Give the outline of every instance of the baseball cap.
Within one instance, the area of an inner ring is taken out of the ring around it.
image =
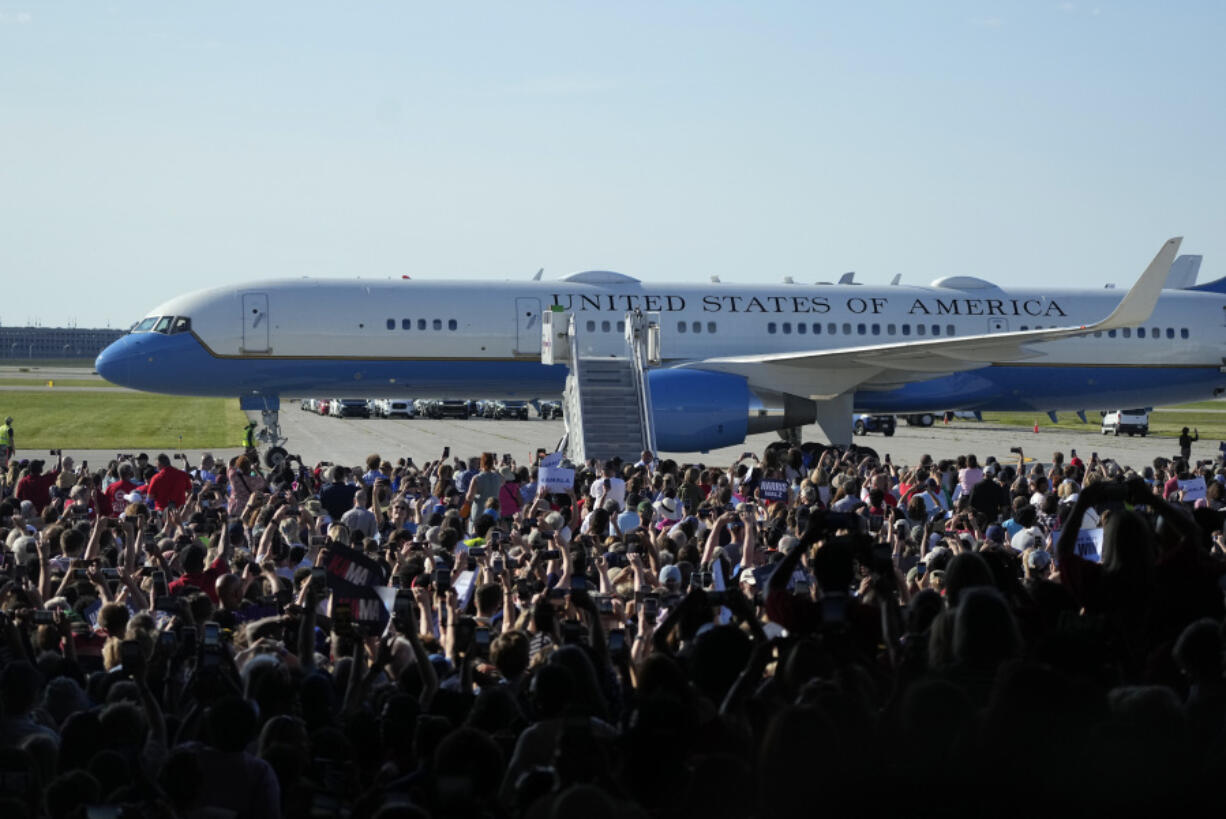
[[[1037,548],[1029,552],[1026,557],[1026,563],[1027,567],[1033,570],[1042,570],[1047,568],[1051,565],[1052,559],[1050,553],[1043,549]]]
[[[659,575],[659,581],[662,585],[666,585],[672,583],[679,586],[682,580],[682,576],[679,567],[674,564],[670,564],[661,568]]]
[[[1005,530],[999,524],[993,524],[988,526],[985,532],[985,540],[1000,544],[1005,543]]]

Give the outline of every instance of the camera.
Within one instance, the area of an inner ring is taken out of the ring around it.
[[[181,646],[181,653],[185,656],[194,656],[197,646],[196,641],[197,632],[195,626],[182,626],[179,633],[179,638]]]
[[[214,648],[220,645],[220,627],[218,623],[214,621],[206,621],[204,625],[202,644],[204,648]]]
[[[564,645],[572,645],[584,643],[584,630],[582,624],[577,621],[567,621],[562,624],[562,640]]]
[[[393,606],[393,619],[398,629],[404,629],[411,617],[413,608],[415,604],[411,591],[402,589],[397,591]]]
[[[130,675],[143,663],[143,656],[140,645],[136,640],[124,640],[120,646],[120,661],[124,671]]]
[[[1010,447],[1010,453],[1021,455],[1022,453],[1022,448],[1018,447]]]

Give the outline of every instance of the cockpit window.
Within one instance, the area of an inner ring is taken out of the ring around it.
[[[169,330],[174,317],[169,316],[159,318],[154,328],[154,332],[165,333]]]
[[[151,330],[158,320],[158,316],[145,318],[141,321],[133,328],[132,332],[147,332]]]
[[[175,317],[169,333],[173,334],[187,332],[191,331],[191,321],[189,317],[181,317]]]

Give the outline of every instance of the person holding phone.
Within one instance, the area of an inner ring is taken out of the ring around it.
[[[608,500],[613,500],[617,502],[619,510],[625,510],[626,482],[616,475],[613,462],[609,461],[604,464],[596,478],[591,483],[589,494],[593,501],[592,507],[602,506]]]
[[[469,518],[474,519],[483,513],[486,507],[486,500],[497,500],[505,478],[495,470],[495,454],[487,451],[481,455],[479,466],[481,470],[472,478],[464,498],[465,507],[469,510]]]

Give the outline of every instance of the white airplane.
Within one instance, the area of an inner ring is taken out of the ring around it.
[[[1216,397],[1226,391],[1226,278],[1184,290],[1163,290],[1181,240],[1170,239],[1126,295],[1111,289],[1004,288],[964,275],[941,278],[928,287],[777,284],[653,284],[607,270],[576,273],[554,281],[466,281],[294,279],[197,291],[160,304],[97,358],[96,371],[115,384],[158,393],[239,397],[245,410],[265,410],[265,422],[275,427],[280,398],[325,395],[533,398],[560,394],[568,370],[540,362],[542,310],[571,310],[580,329],[581,355],[621,354],[625,313],[635,310],[660,313],[662,366],[649,372],[657,446],[663,451],[700,451],[739,443],[746,434],[816,423],[831,442],[850,443],[852,411],[905,414],[951,410],[1073,410],[1166,404]]]

